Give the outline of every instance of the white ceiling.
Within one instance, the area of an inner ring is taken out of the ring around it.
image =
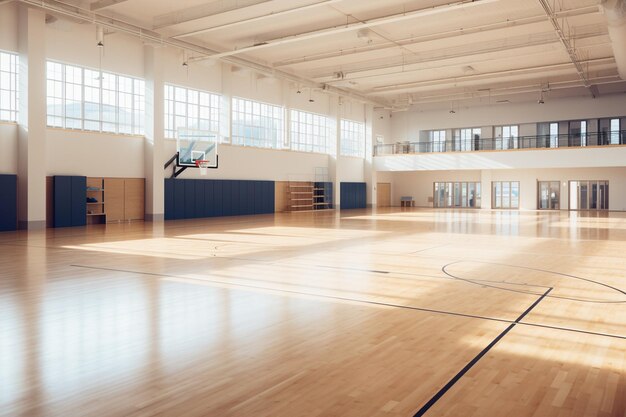
[[[402,108],[412,104],[418,106],[448,106],[452,103],[508,100],[513,101],[536,100],[541,90],[549,90],[545,95],[558,97],[626,91],[626,83],[619,79],[605,20],[598,7],[600,0],[546,0],[566,40],[573,48],[573,54],[568,53],[540,0],[469,0],[452,2],[444,0],[229,0],[212,1],[192,0],[90,0],[79,3],[85,8],[156,32],[164,37],[195,44],[217,52],[212,58],[236,57],[301,77],[319,84],[327,84]],[[582,78],[572,60],[578,61],[583,71]],[[192,61],[210,58],[196,53]],[[596,88],[585,88],[583,78]]]

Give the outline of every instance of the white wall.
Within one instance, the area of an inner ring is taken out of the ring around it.
[[[79,175],[101,177],[125,177],[144,178],[144,138],[137,136],[127,136],[103,133],[66,130],[49,128],[46,133],[47,138],[46,155],[47,161],[46,172],[48,176],[57,175]]]
[[[337,160],[339,167],[338,172],[339,182],[365,182],[364,173],[364,159],[362,158],[339,156]]]
[[[200,175],[199,169],[191,168],[185,170],[178,178],[207,178],[228,179],[248,179],[281,181],[298,180],[315,180],[315,167],[328,167],[329,161],[329,156],[324,154],[305,153],[286,150],[281,151],[276,150],[234,146],[223,144],[218,146],[219,162],[219,169],[209,169],[206,177]],[[166,140],[165,145],[168,158],[176,153],[176,142],[172,140]],[[165,173],[168,179],[171,175],[171,167]]]
[[[611,147],[586,147],[551,149],[469,152],[430,153],[422,154],[405,154],[381,156],[374,157],[374,166],[377,171],[451,170],[462,169],[504,169],[527,168],[566,168],[607,166],[616,167],[626,166],[626,146],[615,146]]]
[[[18,160],[17,125],[12,123],[0,123],[0,173],[16,174],[18,167]]]
[[[13,3],[9,3],[0,6],[0,50],[15,52],[18,50],[18,35],[17,24],[18,20],[17,9],[17,5]]]
[[[105,34],[104,49],[96,48],[96,29],[94,25],[73,23],[60,19],[53,23],[46,24],[47,58],[69,64],[73,64],[136,77],[143,77],[144,73],[143,62],[144,62],[143,45],[138,39],[122,33]],[[100,55],[102,51],[102,60],[100,63]]]
[[[393,117],[391,112],[387,110],[375,110],[373,114],[374,116],[372,125],[373,135],[374,141],[377,135],[383,136],[386,144],[391,140],[392,132],[392,121]]]

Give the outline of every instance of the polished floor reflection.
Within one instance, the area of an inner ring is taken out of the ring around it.
[[[58,416],[133,417],[156,416],[285,416],[467,416],[626,416],[626,214],[587,212],[460,211],[388,208],[383,209],[176,221],[163,224],[139,223],[0,234],[0,416]]]

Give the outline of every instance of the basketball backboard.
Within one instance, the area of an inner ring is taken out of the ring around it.
[[[183,166],[196,167],[196,160],[202,160],[209,161],[209,167],[217,167],[217,147],[219,135],[214,132],[205,131],[190,129],[184,129],[180,128],[177,133],[178,166]]]

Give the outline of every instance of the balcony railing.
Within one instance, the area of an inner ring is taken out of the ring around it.
[[[626,130],[595,133],[551,135],[525,136],[505,138],[464,138],[456,137],[451,140],[443,141],[415,142],[402,142],[391,144],[375,145],[374,150],[374,156],[401,154],[435,153],[444,152],[469,152],[476,151],[493,150],[564,148],[595,146],[603,146],[622,145],[626,144]]]

